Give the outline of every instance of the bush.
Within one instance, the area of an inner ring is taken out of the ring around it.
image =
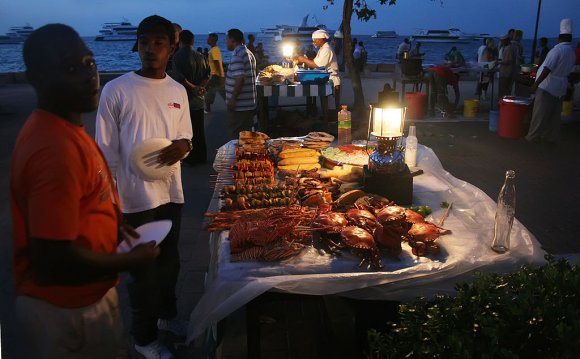
[[[535,270],[525,266],[515,272],[501,275],[476,273],[472,284],[461,283],[456,286],[457,293],[455,297],[440,296],[431,301],[421,298],[414,302],[400,305],[399,310],[400,320],[396,323],[389,323],[389,327],[383,332],[372,330],[368,331],[369,351],[367,358],[578,358],[580,351],[580,269],[564,260],[556,261],[551,257],[547,257],[549,263]]]

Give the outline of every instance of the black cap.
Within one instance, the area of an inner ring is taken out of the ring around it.
[[[142,20],[138,26],[137,33],[138,39],[142,34],[149,33],[158,33],[168,35],[170,44],[174,44],[175,40],[175,30],[173,24],[168,20],[160,16],[156,15],[152,15]]]

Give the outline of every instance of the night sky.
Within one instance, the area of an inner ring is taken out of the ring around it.
[[[83,36],[97,35],[102,23],[120,21],[125,18],[137,25],[142,18],[152,14],[159,14],[196,33],[222,32],[236,26],[246,32],[257,32],[263,27],[272,27],[277,24],[298,25],[305,14],[313,14],[331,29],[336,29],[341,21],[342,1],[338,0],[327,10],[323,10],[326,0],[122,0],[0,0],[0,33],[6,32],[10,26],[20,26],[28,23],[36,28],[46,23],[59,22],[71,25]],[[394,30],[401,35],[408,35],[421,28],[440,29],[456,27],[465,32],[480,33],[489,33],[496,36],[506,32],[510,28],[524,29],[524,37],[533,38],[538,0],[447,0],[441,1],[421,0],[399,0],[396,6],[380,6],[376,0],[368,0],[368,4],[378,10],[377,19],[364,23],[357,20],[352,21],[353,34],[371,34],[378,30]],[[543,0],[539,36],[556,37],[559,32],[559,20],[567,16],[573,18],[575,39],[580,36],[580,0]]]

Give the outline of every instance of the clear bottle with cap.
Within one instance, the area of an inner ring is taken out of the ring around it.
[[[347,110],[347,106],[342,104],[342,108],[338,115],[338,144],[341,145],[350,144],[352,140],[351,137],[351,112]]]
[[[409,128],[409,133],[406,139],[405,146],[405,162],[408,167],[416,167],[417,163],[416,162],[417,156],[418,140],[416,136],[416,128],[413,124]]]
[[[499,253],[504,253],[510,249],[510,234],[515,215],[516,200],[515,177],[515,171],[511,170],[506,171],[505,180],[498,197],[494,229],[494,235],[491,247],[493,250]]]

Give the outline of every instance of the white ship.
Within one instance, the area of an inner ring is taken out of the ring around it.
[[[8,32],[4,35],[0,37],[0,44],[16,44],[24,42],[30,35],[34,30],[33,26],[28,25],[22,26],[16,26],[10,27]]]
[[[276,41],[295,40],[302,42],[311,42],[311,37],[313,32],[322,28],[332,34],[332,31],[328,29],[324,24],[320,24],[316,16],[312,16],[316,23],[316,26],[311,26],[307,23],[310,16],[307,14],[303,19],[301,24],[299,26],[289,25],[277,25],[273,28],[261,28],[261,37],[266,38],[271,38]]]
[[[397,31],[378,31],[370,37],[375,38],[395,38],[398,36],[396,32]]]
[[[464,43],[471,42],[472,39],[459,30],[455,28],[444,30],[419,30],[412,35],[411,39],[412,41],[427,42],[452,43]]]
[[[128,21],[124,20],[125,21],[114,23],[105,23],[103,24],[98,36],[96,36],[95,41],[136,41],[137,37],[137,27],[133,25]]]

